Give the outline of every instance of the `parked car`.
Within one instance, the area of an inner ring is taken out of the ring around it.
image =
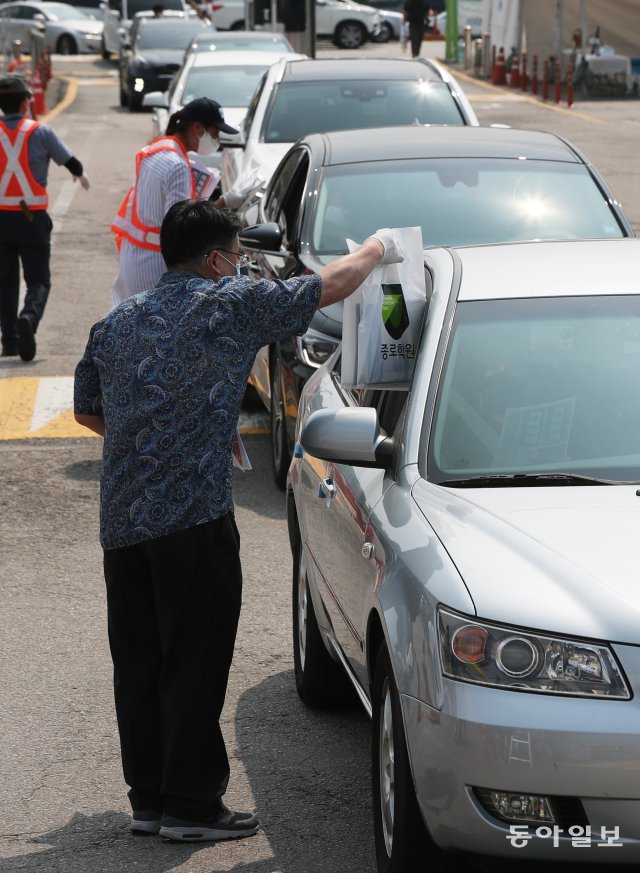
[[[297,437],[300,447],[292,462],[287,490],[287,514],[294,565],[292,597],[295,680],[300,697],[310,706],[332,704],[341,680],[351,682],[372,719],[373,813],[377,868],[382,873],[415,869],[450,870],[451,854],[463,851],[510,858],[515,869],[524,857],[549,862],[575,861],[580,847],[603,847],[596,860],[610,865],[640,861],[640,794],[635,767],[640,709],[640,600],[637,583],[637,557],[640,409],[640,352],[639,240],[534,243],[424,252],[429,302],[410,390],[356,391],[342,385],[337,354],[309,380],[301,401]]]
[[[112,54],[119,54],[121,45],[130,41],[130,32],[133,20],[136,15],[143,12],[152,15],[153,6],[157,4],[157,0],[105,0],[102,5],[104,27],[101,46],[101,52],[104,59],[109,59]],[[183,0],[161,0],[164,8],[163,16],[174,13],[180,13],[185,16],[196,12]]]
[[[316,36],[331,39],[337,46],[343,48],[358,48],[368,40],[375,37],[379,31],[381,20],[379,13],[371,7],[348,0],[316,0]],[[245,25],[245,0],[223,0],[213,4],[213,20],[218,28],[224,30],[242,30]]]
[[[458,0],[457,12],[458,28],[458,35],[463,36],[465,27],[469,26],[472,30],[472,36],[477,37],[481,36],[483,31],[483,0]],[[436,17],[436,25],[439,32],[445,35],[446,31],[447,14],[446,10],[439,13]]]
[[[231,32],[226,32],[218,30],[213,37],[205,33],[196,34],[191,44],[188,48],[188,52],[209,53],[218,51],[227,52],[231,51],[242,52],[277,52],[281,54],[294,53],[294,49],[283,34],[264,31],[243,31],[235,30]]]
[[[154,137],[164,133],[170,116],[191,100],[205,96],[216,100],[223,107],[226,122],[235,128],[239,128],[257,86],[269,66],[283,58],[297,58],[302,56],[289,53],[260,51],[217,51],[206,53],[188,53],[179,71],[174,77],[167,94],[150,94],[145,101],[146,106],[153,101],[155,108],[152,124]]]
[[[264,196],[246,211],[245,220],[250,229],[243,231],[243,247],[255,251],[254,263],[260,275],[286,277],[308,271],[315,272],[346,250],[346,237],[361,242],[379,227],[421,226],[425,246],[484,244],[536,239],[599,238],[633,236],[633,231],[611,191],[590,163],[571,144],[550,133],[506,129],[470,127],[413,127],[307,135],[290,150],[273,176]],[[317,311],[306,334],[260,349],[250,378],[271,414],[272,457],[275,481],[283,487],[294,442],[296,413],[302,386],[316,368],[328,359],[342,339],[342,303]],[[256,243],[261,227],[275,231]]]
[[[144,93],[166,90],[183,62],[186,50],[196,32],[214,33],[209,23],[196,17],[164,17],[157,18],[136,16],[132,25],[129,42],[125,42],[121,47],[119,63],[120,105],[127,106],[132,111],[141,110]]]
[[[298,138],[313,132],[404,124],[478,124],[477,119],[468,101],[451,75],[436,63],[425,59],[352,59],[284,60],[270,67],[256,90],[238,137],[223,135],[222,184],[223,191],[230,190],[238,175],[255,166],[267,181],[289,148]]]
[[[25,2],[14,2],[0,5],[0,31],[8,46],[15,39],[21,40],[26,51],[30,51],[32,37],[30,32],[40,24],[44,26],[44,46],[47,51],[63,54],[89,53],[98,51],[100,44],[103,25],[80,10],[64,3],[50,2],[29,3]]]

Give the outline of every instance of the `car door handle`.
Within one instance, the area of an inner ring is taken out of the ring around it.
[[[330,499],[334,497],[336,493],[336,489],[331,478],[326,478],[321,481],[319,487],[318,496],[323,499],[325,498]]]

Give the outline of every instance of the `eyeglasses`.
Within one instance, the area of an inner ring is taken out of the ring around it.
[[[232,255],[237,259],[235,263],[232,262],[223,255],[221,255],[226,262],[235,267],[246,267],[249,263],[249,259],[246,254],[220,248],[216,248],[209,251],[204,254],[205,259],[212,251],[225,252]]]

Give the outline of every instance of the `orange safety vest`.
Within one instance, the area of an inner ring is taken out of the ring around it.
[[[38,122],[23,117],[13,130],[0,120],[0,210],[22,211],[21,200],[25,203],[31,211],[46,210],[48,205],[48,195],[46,189],[40,185],[32,175],[28,160],[28,145],[30,137],[38,126]]]
[[[139,182],[141,165],[144,160],[162,151],[172,151],[184,158],[189,167],[189,160],[187,152],[180,140],[172,136],[164,136],[153,140],[150,144],[139,151],[136,156],[136,180],[134,184],[129,190],[122,203],[110,228],[116,236],[116,244],[119,250],[123,238],[128,240],[132,244],[144,249],[160,252],[160,226],[155,227],[145,225],[140,219],[137,208],[137,187]],[[191,198],[195,198],[195,181],[191,174]]]

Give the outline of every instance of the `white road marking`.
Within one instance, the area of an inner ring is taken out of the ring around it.
[[[35,399],[29,432],[36,431],[55,419],[64,412],[73,409],[73,377],[49,377],[40,379]]]

